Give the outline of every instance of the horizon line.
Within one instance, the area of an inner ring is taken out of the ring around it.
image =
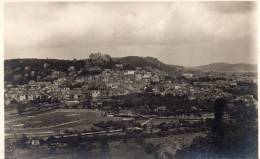
[[[158,60],[164,64],[169,65],[174,65],[188,67],[196,67],[208,65],[213,64],[232,64],[230,65],[239,64],[243,64],[254,65],[258,65],[258,63],[249,63],[239,62],[235,63],[223,62],[214,62],[205,64],[197,65],[189,66],[185,65],[171,64],[165,63],[163,62],[159,59],[155,57],[149,56],[128,56],[116,57],[112,57],[111,55],[111,58],[116,58],[133,57],[141,57],[145,58],[150,57],[154,58]],[[48,60],[66,60],[70,61],[75,60],[85,60],[90,58],[76,58],[72,59],[58,58],[47,58],[49,57],[43,58],[31,58],[27,57],[25,58],[4,58],[4,61],[13,60],[30,59]],[[109,53],[108,55],[110,56]]]

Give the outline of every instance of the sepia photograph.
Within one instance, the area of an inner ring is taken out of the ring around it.
[[[4,159],[11,159],[258,159],[258,85],[257,52],[257,1],[106,1],[26,1],[14,2],[4,2],[4,60],[4,92]]]

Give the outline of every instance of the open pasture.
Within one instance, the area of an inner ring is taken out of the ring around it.
[[[101,121],[116,120],[120,119],[121,118],[103,116],[100,111],[94,110],[89,110],[69,109],[61,109],[50,112],[41,114],[34,115],[36,116],[31,116],[27,118],[23,118],[19,119],[19,117],[16,118],[18,119],[8,123],[8,125],[14,128],[17,132],[26,131],[32,131],[36,132],[46,130],[58,131],[60,130],[71,129],[69,128],[80,130],[85,129],[89,129],[94,126],[93,125],[93,124]]]

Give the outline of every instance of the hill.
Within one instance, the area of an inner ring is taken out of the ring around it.
[[[181,66],[175,65],[171,65],[165,64],[157,59],[158,58],[148,57],[130,56],[126,56],[128,57],[113,58],[113,61],[117,63],[120,63],[126,66],[133,67],[144,67],[148,66],[154,68],[158,68],[158,69],[170,72],[174,72],[184,68]]]
[[[13,59],[4,61],[4,67],[5,81],[10,81],[21,84],[26,83],[31,80],[35,80],[52,81],[54,77],[53,75],[54,71],[62,72],[69,76],[71,75],[71,71],[78,76],[85,76],[89,75],[98,74],[105,69],[111,69],[115,67],[115,64],[122,64],[125,71],[126,70],[131,70],[137,67],[141,67],[149,69],[157,69],[165,71],[170,75],[177,77],[183,73],[199,73],[202,71],[206,72],[210,71],[217,72],[257,72],[257,65],[249,64],[238,64],[216,63],[194,67],[186,67],[175,65],[169,65],[162,62],[155,58],[151,57],[141,57],[137,56],[117,57],[112,58],[108,55],[92,54],[91,58],[87,59],[75,60],[47,59]]]
[[[255,64],[251,64],[239,63],[235,64],[221,63],[214,63],[206,65],[205,65],[194,67],[194,69],[197,69],[203,71],[210,72],[208,71],[219,72],[257,72],[257,65]]]
[[[78,76],[84,76],[96,74],[100,74],[102,70],[107,69],[111,69],[115,67],[115,64],[122,64],[125,71],[126,70],[131,70],[137,67],[148,67],[152,69],[158,68],[157,69],[166,71],[170,74],[178,74],[184,67],[173,65],[168,65],[161,62],[158,59],[150,57],[145,57],[131,56],[116,58],[112,58],[108,55],[92,54],[91,58],[87,59],[73,60],[51,59],[12,59],[4,61],[4,67],[5,81],[13,82],[15,83],[22,84],[26,83],[31,80],[35,80],[52,81],[54,77],[53,75],[54,71],[62,72],[69,76],[72,69]],[[95,68],[94,73],[93,68]]]

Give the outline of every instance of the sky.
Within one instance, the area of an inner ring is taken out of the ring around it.
[[[221,1],[217,2],[17,2],[5,3],[4,10],[4,45],[5,59],[22,58],[36,58],[83,59],[88,58],[89,54],[97,52],[110,55],[113,57],[136,56],[149,56],[154,57],[165,63],[186,66],[195,66],[218,62],[235,63],[257,63],[256,37],[257,33],[256,28],[256,2],[236,2]]]

